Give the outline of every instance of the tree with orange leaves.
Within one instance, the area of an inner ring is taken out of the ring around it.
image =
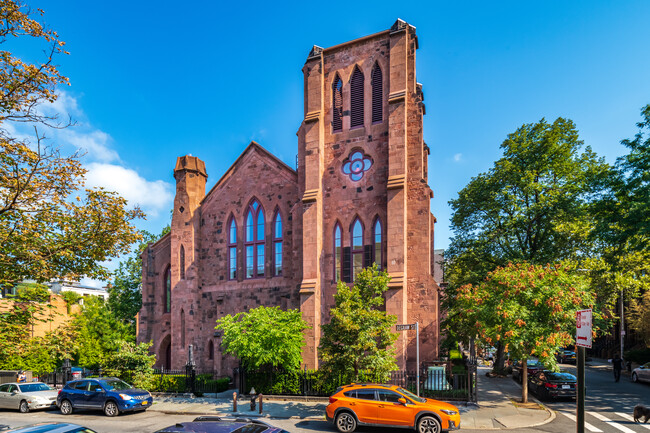
[[[469,284],[461,287],[457,293],[457,299],[465,309],[467,316],[474,325],[476,334],[490,344],[502,343],[513,357],[523,362],[523,378],[522,401],[527,403],[527,360],[532,356],[536,357],[549,368],[557,369],[555,354],[560,347],[573,344],[575,331],[575,314],[577,310],[593,307],[595,300],[594,294],[588,289],[588,280],[579,272],[565,264],[543,266],[520,263],[500,267],[488,274],[484,281],[476,285]]]

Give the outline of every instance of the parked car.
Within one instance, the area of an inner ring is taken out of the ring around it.
[[[243,433],[290,433],[285,430],[271,425],[261,420],[237,418],[235,419],[226,419],[216,416],[201,416],[196,418],[191,422],[185,422],[176,424],[157,431],[154,433],[169,433],[184,432],[207,433],[228,433],[232,432]]]
[[[458,408],[448,403],[420,397],[396,385],[365,384],[352,384],[338,388],[329,398],[329,403],[326,409],[326,419],[335,425],[340,433],[351,433],[360,425],[367,425],[388,427],[415,428],[420,432],[439,432],[443,430],[452,430],[460,428],[460,416]]]
[[[143,411],[151,406],[153,399],[150,393],[145,390],[138,389],[117,378],[110,377],[106,378],[92,378],[70,381],[59,391],[56,404],[64,415],[70,415],[74,410],[85,409],[94,409],[103,410],[106,416],[117,416],[120,412],[135,411]]]
[[[632,371],[632,375],[631,377],[633,382],[643,381],[650,382],[650,362],[647,363],[636,368]]]
[[[23,413],[26,413],[33,409],[52,408],[56,408],[56,403],[57,391],[46,384],[41,382],[31,382],[27,383],[7,383],[0,385],[0,408],[16,409]]]
[[[75,424],[69,423],[53,422],[51,423],[38,423],[7,430],[3,430],[1,425],[0,430],[4,433],[98,433],[91,429]]]
[[[541,398],[546,399],[565,397],[576,398],[576,385],[577,381],[575,376],[566,372],[554,372],[547,370],[543,370],[535,373],[529,380],[529,390]]]
[[[538,371],[545,369],[544,365],[536,359],[527,359],[527,372],[529,378]],[[513,366],[512,373],[512,378],[522,384],[523,370],[523,365],[521,361],[516,361]]]
[[[576,354],[575,352],[568,349],[562,349],[557,353],[556,358],[558,363],[571,364],[576,364]]]

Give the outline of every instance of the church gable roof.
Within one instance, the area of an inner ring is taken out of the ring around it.
[[[204,204],[212,194],[221,188],[245,163],[249,159],[249,155],[256,155],[269,163],[270,166],[275,167],[291,181],[297,182],[297,172],[282,161],[255,141],[251,141],[251,142],[230,167],[215,184],[205,196],[202,201]]]

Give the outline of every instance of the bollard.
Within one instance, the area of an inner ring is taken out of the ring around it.
[[[262,414],[263,408],[263,394],[260,393],[259,396],[259,414]]]
[[[237,412],[237,392],[233,392],[233,412]]]
[[[251,411],[255,411],[256,407],[256,396],[252,394],[250,404],[250,409]]]

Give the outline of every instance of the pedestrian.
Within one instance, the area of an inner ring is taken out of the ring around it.
[[[26,382],[26,376],[25,372],[21,370],[18,375],[17,381],[20,382]]]
[[[623,361],[620,357],[619,354],[616,354],[612,361],[615,382],[619,382],[621,374],[621,371],[623,367]]]

